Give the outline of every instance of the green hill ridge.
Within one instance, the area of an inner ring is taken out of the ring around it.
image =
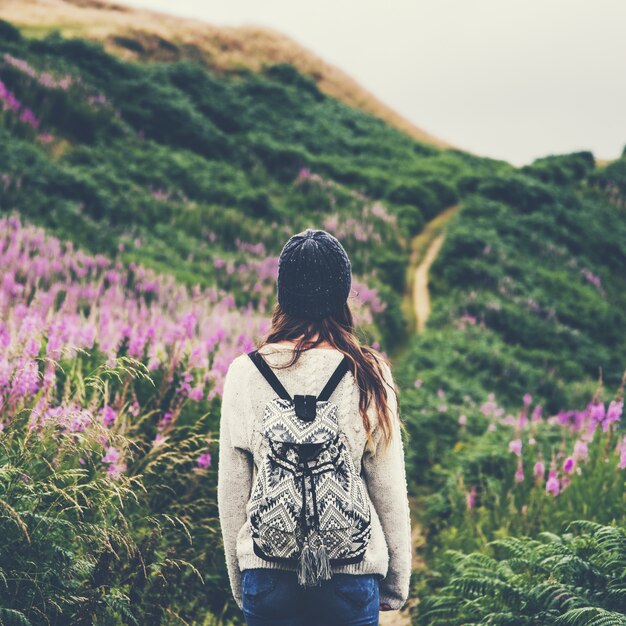
[[[600,375],[608,394],[623,380],[626,333],[626,151],[614,162],[599,168],[590,152],[545,156],[524,167],[419,142],[374,116],[331,97],[289,63],[276,63],[257,73],[244,68],[225,76],[189,59],[145,63],[117,58],[97,43],[54,33],[30,39],[7,21],[0,22],[0,212],[12,212],[86,251],[153,268],[190,287],[215,285],[230,292],[238,306],[270,315],[273,262],[289,235],[307,227],[326,228],[345,243],[361,293],[384,303],[364,326],[365,336],[393,354],[410,444],[407,450],[407,475],[432,539],[427,558],[450,541],[453,491],[444,465],[485,469],[484,460],[504,466],[513,462],[507,450],[484,452],[484,420],[471,418],[466,440],[459,436],[459,416],[477,409],[491,392],[513,412],[527,392],[550,413],[587,403]],[[428,222],[456,203],[460,208],[445,225],[445,240],[428,273],[432,308],[425,332],[416,335],[403,307],[413,243]],[[256,279],[265,286],[258,293],[249,289]],[[236,270],[252,258],[256,265]]]

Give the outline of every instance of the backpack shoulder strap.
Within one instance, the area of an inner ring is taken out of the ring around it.
[[[344,375],[349,369],[351,361],[347,355],[345,355],[331,376],[318,397],[318,401],[324,401],[328,400]]]
[[[279,396],[280,397],[287,400],[292,401],[291,397],[274,372],[271,368],[258,352],[258,350],[254,350],[247,353],[250,358],[270,385]]]

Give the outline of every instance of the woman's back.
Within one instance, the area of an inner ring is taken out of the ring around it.
[[[337,405],[339,433],[357,468],[361,468],[371,512],[371,535],[364,557],[359,563],[332,566],[333,574],[376,574],[380,579],[380,601],[395,609],[401,608],[407,598],[411,560],[410,523],[403,451],[397,417],[397,406],[392,391],[388,395],[392,417],[393,433],[391,444],[386,450],[382,444],[382,433],[372,404],[368,411],[372,433],[373,447],[367,445],[367,435],[359,409],[359,388],[350,370],[342,378],[329,399]],[[223,396],[219,472],[218,497],[227,563],[234,596],[240,607],[242,602],[241,571],[248,569],[296,570],[296,566],[265,560],[255,553],[248,516],[249,500],[256,473],[268,449],[263,434],[263,416],[265,407],[277,394],[246,353],[233,359],[226,377]],[[344,355],[340,350],[318,347],[302,352],[295,364],[285,369],[274,368],[274,372],[289,394],[318,395]],[[270,367],[287,364],[292,357],[293,349],[288,345],[270,343],[263,346],[258,350]],[[391,372],[386,364],[381,362],[387,384],[394,386]]]

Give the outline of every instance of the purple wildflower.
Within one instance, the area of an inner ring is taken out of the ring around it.
[[[591,407],[590,413],[592,418],[596,423],[600,423],[604,420],[605,416],[605,406],[603,402],[599,403],[594,403]]]
[[[126,470],[126,464],[122,463],[114,463],[109,466],[107,472],[110,477],[116,480],[120,478],[122,472]]]
[[[537,422],[541,421],[542,417],[542,406],[538,403],[533,410],[531,417],[531,421],[533,422]]]
[[[114,447],[108,447],[105,454],[101,459],[103,463],[108,463],[112,464],[117,463],[120,457],[119,451]]]
[[[518,439],[511,440],[508,445],[508,449],[519,457],[521,454],[522,447],[522,443],[521,439],[517,438]]]
[[[103,424],[107,427],[111,427],[116,420],[118,415],[116,411],[108,405],[102,410],[102,418]]]
[[[211,454],[208,452],[199,455],[197,459],[197,465],[202,468],[207,468],[211,466]]]
[[[577,439],[574,445],[574,458],[579,459],[586,460],[588,457],[588,447],[586,442],[581,439]]]
[[[160,423],[160,428],[163,428],[167,426],[171,421],[172,417],[172,413],[171,412],[167,412],[165,413],[164,413],[163,417]]]
[[[200,385],[196,386],[190,390],[189,395],[190,399],[196,402],[200,402],[203,398],[203,389]]]
[[[471,510],[475,508],[477,499],[477,489],[475,485],[473,485],[470,490],[470,491],[466,493],[466,505],[468,510]]]
[[[480,410],[482,413],[488,416],[492,414],[497,408],[497,403],[491,400],[488,400],[481,405]]]
[[[623,404],[623,400],[617,401],[613,400],[609,405],[604,421],[602,423],[602,427],[605,432],[607,431],[610,424],[620,420],[622,414]]]
[[[556,470],[549,469],[548,479],[546,483],[546,492],[554,496],[558,495],[560,487],[560,484],[558,479]]]

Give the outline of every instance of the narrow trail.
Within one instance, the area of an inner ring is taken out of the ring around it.
[[[407,272],[407,288],[404,295],[403,308],[413,331],[419,333],[423,332],[430,312],[430,298],[428,290],[428,270],[437,256],[445,238],[444,229],[448,222],[459,210],[461,204],[456,204],[447,208],[433,218],[411,242],[411,253],[409,265]]]
[[[423,333],[431,308],[428,287],[428,270],[438,255],[445,238],[444,229],[447,223],[460,208],[458,204],[447,208],[426,224],[422,231],[412,240],[410,261],[407,270],[406,288],[402,304],[403,312],[413,332]],[[380,626],[411,626],[411,609],[419,603],[418,598],[410,598],[402,611],[380,612]],[[411,504],[413,526],[411,535],[413,548],[412,569],[416,571],[424,568],[425,564],[419,555],[418,550],[425,542],[421,527],[417,522],[417,504],[412,497]],[[393,361],[400,359],[406,348],[406,344],[400,351],[391,356]]]
[[[410,246],[411,250],[405,278],[405,290],[401,304],[402,314],[407,323],[409,335],[423,332],[430,312],[430,298],[428,288],[428,271],[437,256],[445,238],[444,230],[449,221],[460,209],[460,204],[455,204],[445,209],[426,224],[420,233],[411,239]],[[409,342],[405,341],[389,355],[392,362],[401,361],[409,346]]]
[[[443,243],[445,236],[441,234],[434,238],[430,244],[422,261],[415,271],[414,277],[413,300],[418,333],[423,332],[431,309],[430,304],[430,298],[428,288],[428,271],[432,263],[436,257]]]

